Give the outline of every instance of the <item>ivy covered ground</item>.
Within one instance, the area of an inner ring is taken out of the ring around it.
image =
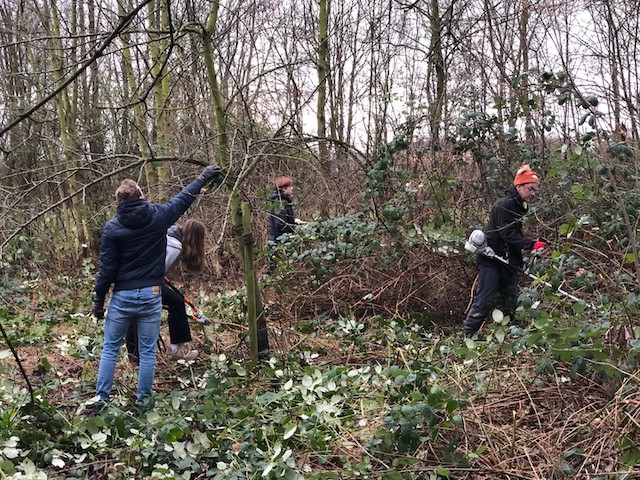
[[[459,332],[475,278],[473,259],[462,247],[470,231],[481,226],[501,187],[512,183],[514,166],[501,155],[486,158],[479,174],[450,154],[420,157],[400,138],[384,149],[357,186],[361,195],[348,212],[312,222],[278,244],[276,274],[260,279],[260,290],[267,314],[271,352],[256,365],[250,363],[245,291],[234,282],[232,258],[224,278],[174,279],[214,321],[210,326],[193,325],[198,361],[176,362],[160,349],[152,405],[133,406],[137,372],[123,355],[118,368],[113,402],[100,416],[84,416],[93,399],[102,339],[102,324],[89,316],[96,261],[89,256],[70,265],[57,265],[36,237],[18,236],[3,253],[0,289],[0,322],[5,338],[0,354],[0,471],[3,478],[22,479],[389,479],[561,479],[618,480],[640,478],[640,303],[639,192],[636,160],[624,144],[596,148],[591,135],[582,145],[562,146],[545,161],[539,201],[532,206],[525,227],[532,237],[546,237],[549,247],[527,259],[533,279],[523,276],[516,318],[510,319],[497,310],[475,338],[463,338]],[[513,143],[513,158],[536,160],[536,151]],[[468,133],[494,125],[470,114]],[[483,153],[485,134],[478,136],[476,155]]]
[[[612,325],[610,319],[620,313],[602,298],[593,309],[553,294],[553,290],[525,282],[517,321],[497,316],[476,339],[463,339],[453,318],[465,310],[473,275],[468,277],[469,259],[456,249],[455,235],[424,231],[407,233],[405,239],[420,239],[422,267],[411,261],[412,282],[402,278],[396,267],[416,255],[411,247],[388,269],[374,270],[366,260],[342,273],[348,288],[336,284],[341,275],[321,271],[304,285],[312,294],[304,296],[302,276],[309,277],[303,244],[317,235],[318,225],[312,225],[289,246],[288,260],[280,262],[279,274],[261,283],[269,318],[271,354],[257,365],[250,364],[243,289],[212,292],[208,285],[188,285],[188,289],[214,321],[209,327],[193,323],[194,346],[202,352],[197,362],[177,362],[160,348],[153,405],[133,406],[137,373],[124,354],[119,362],[113,403],[100,416],[86,417],[82,414],[93,399],[103,326],[89,315],[93,270],[89,260],[79,276],[57,276],[47,279],[26,269],[5,271],[0,322],[21,363],[16,362],[5,341],[0,360],[0,468],[4,478],[91,479],[143,478],[184,479],[314,478],[321,479],[485,479],[636,478],[640,473],[640,399],[637,359],[640,343],[632,338],[637,332]],[[404,304],[417,313],[416,303],[441,308],[407,316]],[[437,286],[436,278],[457,278],[447,290]],[[344,260],[334,258],[322,265],[342,270]],[[358,290],[364,284],[379,286],[367,292]],[[387,271],[388,282],[373,282]],[[356,282],[369,272],[368,282]]]

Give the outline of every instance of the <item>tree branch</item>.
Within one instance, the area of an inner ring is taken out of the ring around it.
[[[19,116],[5,127],[0,130],[0,137],[15,127],[31,115],[50,101],[57,95],[66,88],[85,70],[100,57],[101,57],[106,49],[121,32],[125,29],[140,10],[153,0],[144,0],[138,6],[122,18],[119,24],[111,34],[98,48],[92,56],[88,59],[70,76],[57,88],[28,110]]]

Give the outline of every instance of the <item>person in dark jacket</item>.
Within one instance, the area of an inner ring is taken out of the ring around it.
[[[272,205],[269,218],[269,233],[268,240],[276,243],[280,236],[286,233],[293,233],[297,224],[293,209],[293,194],[294,188],[291,178],[287,177],[279,177],[276,181],[276,190],[269,196],[269,201]]]
[[[528,205],[535,197],[539,189],[539,177],[530,169],[529,165],[522,165],[517,172],[512,186],[505,191],[505,195],[492,206],[488,223],[485,228],[485,232],[488,246],[492,248],[496,254],[508,260],[509,265],[481,254],[477,255],[478,280],[472,304],[464,322],[464,333],[468,336],[475,334],[494,308],[496,298],[500,293],[503,312],[513,320],[518,296],[517,273],[523,266],[522,250],[539,250],[546,246],[546,242],[526,237],[522,231],[523,219],[528,210]]]
[[[99,260],[99,269],[94,289],[93,314],[98,318],[104,318],[104,306],[106,295],[113,284],[113,288],[104,328],[104,340],[97,380],[97,395],[103,404],[110,401],[118,353],[130,323],[135,322],[139,338],[139,370],[136,402],[140,403],[151,396],[155,367],[155,350],[159,335],[162,305],[161,292],[165,273],[166,231],[191,206],[202,187],[222,171],[216,164],[206,167],[198,177],[165,204],[152,204],[147,201],[137,183],[130,179],[124,180],[116,191],[117,208],[116,217],[105,224],[102,233]]]
[[[276,189],[270,196],[268,200],[271,204],[269,219],[269,228],[268,239],[271,249],[277,243],[282,235],[288,233],[293,233],[297,225],[304,225],[306,222],[296,218],[293,209],[293,195],[294,187],[291,177],[279,177],[276,181]],[[272,258],[268,272],[270,274],[274,272],[276,260]]]

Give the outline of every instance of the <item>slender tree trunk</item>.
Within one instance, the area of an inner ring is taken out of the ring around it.
[[[142,157],[151,157],[150,146],[148,140],[148,134],[144,119],[144,113],[143,106],[139,97],[139,86],[137,83],[132,60],[132,46],[129,38],[129,34],[125,31],[121,36],[123,45],[122,54],[122,62],[125,75],[125,81],[129,91],[132,96],[131,101],[133,105],[133,115],[137,133],[136,135],[139,152]],[[123,3],[119,3],[119,15],[122,16],[126,13],[122,4]]]
[[[81,146],[76,128],[77,116],[77,87],[71,90],[73,96],[71,100],[66,89],[62,90],[55,98],[56,109],[60,130],[64,155],[67,164],[73,167],[80,167],[82,163]],[[64,70],[63,53],[65,49],[62,41],[60,24],[58,16],[58,7],[55,0],[51,0],[50,9],[52,34],[49,40],[51,64],[56,86],[60,86],[64,80]],[[72,209],[73,224],[66,224],[66,231],[73,233],[77,252],[80,244],[84,244],[90,238],[86,215],[86,208],[80,196],[74,196],[71,201]],[[79,188],[76,172],[72,172],[62,184],[63,193],[65,196]],[[72,25],[72,31],[76,28]]]
[[[533,122],[529,100],[529,48],[530,48],[528,36],[529,11],[528,0],[521,0],[521,11],[519,27],[519,40],[520,60],[521,64],[519,70],[522,77],[522,82],[520,88],[520,93],[518,96],[520,105],[525,114],[525,119],[528,126],[533,126]],[[535,140],[535,133],[533,128],[525,128],[526,141],[532,144]]]
[[[434,102],[429,106],[430,112],[430,131],[432,148],[436,148],[439,143],[439,135],[443,106],[445,99],[446,74],[445,70],[442,43],[443,30],[440,15],[438,0],[431,0],[431,7],[430,24],[431,28],[430,49],[430,66],[432,66],[435,72],[436,89]]]
[[[147,4],[147,10],[149,21],[149,32],[150,40],[149,47],[150,61],[152,66],[151,71],[153,82],[152,88],[153,110],[153,125],[152,129],[153,137],[151,154],[157,156],[163,156],[167,154],[168,146],[168,129],[166,109],[167,98],[165,94],[165,87],[168,95],[168,76],[164,75],[163,67],[166,53],[165,43],[162,39],[163,32],[168,30],[167,4],[158,0]],[[160,182],[166,178],[166,168],[162,162],[155,163],[151,162],[145,165],[145,173],[148,185],[150,186]]]
[[[251,214],[250,207],[248,202],[243,202],[241,207],[243,218],[243,233],[242,237],[245,280],[247,295],[247,317],[249,330],[251,358],[254,365],[258,363],[258,345],[257,322],[257,306],[256,301],[258,297],[256,279],[254,268],[253,241],[251,223]]]
[[[319,160],[325,174],[330,173],[330,167],[329,152],[326,140],[326,135],[327,123],[326,119],[327,97],[327,88],[329,73],[329,64],[328,60],[329,46],[328,32],[329,0],[319,0],[318,37],[317,67],[318,79],[317,108],[317,135],[319,139]]]
[[[256,327],[256,318],[263,315],[260,293],[255,283],[253,244],[245,245],[243,238],[246,222],[250,222],[250,212],[243,213],[240,186],[234,182],[238,177],[238,172],[231,172],[231,157],[227,129],[226,106],[219,84],[211,38],[215,31],[218,16],[219,0],[213,0],[207,21],[202,36],[204,51],[204,57],[212,99],[213,113],[213,122],[216,128],[216,133],[218,156],[221,167],[228,172],[226,184],[229,190],[229,203],[232,222],[232,233],[243,261],[245,273],[247,292],[247,301],[253,305],[248,321],[252,329]],[[253,358],[257,361],[258,347],[257,342],[252,341],[251,349]]]

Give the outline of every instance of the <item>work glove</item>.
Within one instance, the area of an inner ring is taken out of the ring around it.
[[[547,247],[547,243],[544,241],[540,239],[536,239],[535,243],[534,241],[533,250],[536,251],[541,250]]]
[[[98,319],[103,319],[105,314],[104,307],[104,300],[96,299],[94,299],[92,308],[92,312],[94,316]]]
[[[198,177],[198,179],[202,180],[204,184],[206,184],[222,172],[221,168],[218,165],[214,164],[213,165],[209,165],[203,169],[201,173]]]

